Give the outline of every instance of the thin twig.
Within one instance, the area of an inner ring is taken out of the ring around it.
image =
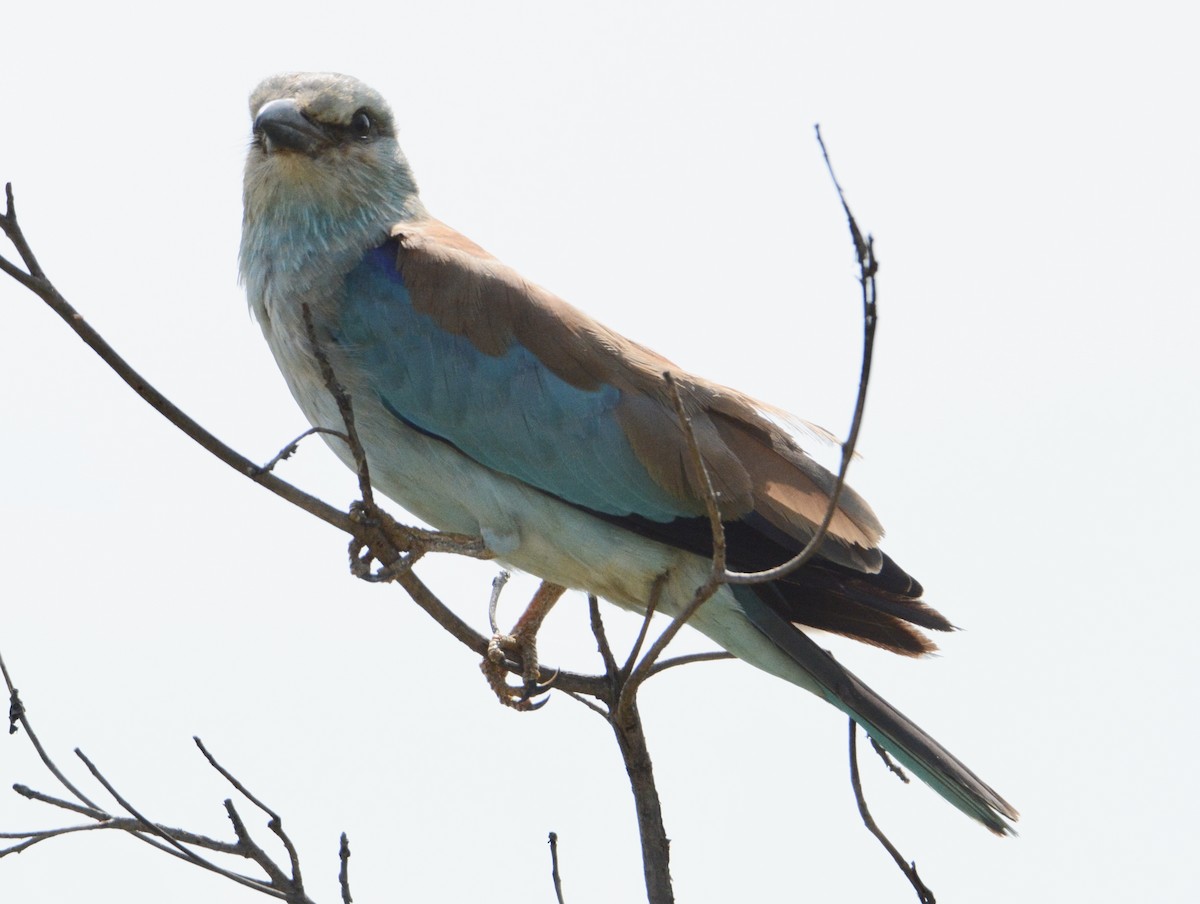
[[[911,780],[905,771],[894,761],[889,753],[872,737],[868,735],[872,747],[876,753],[881,759],[890,772],[897,776],[904,784],[910,784]]]
[[[827,168],[835,186],[849,225],[859,265],[863,312],[863,345],[859,383],[854,412],[847,438],[841,447],[841,459],[833,490],[824,517],[814,534],[799,553],[786,562],[773,568],[757,572],[727,572],[725,578],[726,582],[732,584],[751,584],[762,583],[785,577],[809,562],[818,554],[838,509],[838,504],[844,488],[846,475],[855,450],[865,409],[866,397],[869,384],[877,319],[877,294],[875,276],[879,266],[873,250],[873,240],[869,235],[865,240],[847,203],[842,189],[836,178],[818,126],[816,134]]]
[[[211,766],[223,776],[239,793],[269,816],[268,826],[279,839],[288,854],[292,873],[291,883],[302,892],[303,884],[298,853],[291,839],[282,828],[282,817],[248,790],[243,783],[222,766],[208,750],[198,736],[193,736],[193,741]]]
[[[632,704],[635,693],[642,683],[649,678],[655,663],[662,652],[699,608],[715,594],[720,584],[705,584],[696,591],[688,605],[675,617],[654,642],[630,675],[623,687],[617,705],[618,711]]]
[[[618,674],[618,670],[615,659],[604,628],[597,595],[589,593],[588,595],[590,626],[594,636],[597,641],[598,649],[605,667],[605,674],[615,680]]]
[[[633,670],[627,673],[628,678],[621,688],[615,708],[619,716],[626,707],[631,707],[638,688],[650,676],[653,666],[666,647],[701,606],[716,593],[724,581],[726,572],[726,549],[724,529],[715,492],[709,472],[703,460],[690,418],[687,414],[675,379],[669,371],[662,374],[670,393],[679,423],[684,434],[691,464],[697,483],[702,489],[712,533],[713,554],[708,578],[694,593],[688,605],[676,615],[647,651]],[[663,578],[659,577],[652,589],[651,603],[657,604],[657,598],[663,588]]]
[[[231,799],[226,798],[223,804],[239,842],[239,850],[242,855],[256,863],[268,876],[271,887],[284,892],[289,901],[296,897],[303,898],[303,889],[296,880],[289,878],[254,840]]]
[[[849,208],[843,189],[834,172],[831,161],[821,134],[819,124],[814,124],[814,131],[830,176],[835,186],[840,202],[847,217],[859,262],[864,268],[864,276],[874,276],[877,270],[877,263],[871,266],[867,265],[874,260],[871,247],[871,239],[869,235],[865,240]]]
[[[105,788],[114,799],[150,833],[160,837],[186,860],[252,889],[298,904],[312,904],[294,881],[288,881],[285,876],[258,845],[254,843],[229,800],[224,803],[239,836],[239,853],[258,863],[272,879],[273,883],[266,883],[248,876],[228,870],[198,855],[178,840],[172,832],[160,825],[149,820],[128,802],[103,775],[93,763],[77,748],[75,752],[92,774]]]
[[[712,563],[708,583],[714,585],[723,581],[726,570],[726,539],[716,491],[712,483],[711,476],[701,453],[690,416],[686,412],[677,381],[669,370],[663,374],[679,424],[684,433],[691,466],[695,474],[697,484],[701,489],[707,515],[709,519],[713,545]]]
[[[366,453],[358,437],[352,401],[349,394],[338,380],[331,364],[317,335],[310,306],[305,304],[301,305],[303,321],[312,352],[318,363],[326,386],[333,395],[346,430],[346,438],[355,460],[361,499],[372,515],[376,509]]]
[[[558,838],[556,832],[550,832],[548,838],[548,843],[550,848],[552,867],[552,879],[558,904],[564,904],[561,879],[559,874],[557,844]]]
[[[0,227],[17,250],[29,273],[23,273],[0,256],[5,271],[28,287],[26,280],[45,280],[45,275],[17,222],[12,184],[7,182],[5,187],[6,201],[6,211],[0,222]]]
[[[0,851],[0,857],[10,853],[17,853],[35,843],[64,834],[71,834],[86,831],[121,831],[131,834],[138,835],[142,827],[141,821],[130,817],[109,817],[102,822],[37,831],[0,833],[0,838],[31,838],[32,842]],[[240,845],[216,840],[206,836],[174,828],[160,827],[182,842],[204,847],[209,850],[234,856],[242,856]],[[179,856],[173,849],[166,852]]]
[[[269,825],[288,850],[292,872],[291,878],[254,841],[244,822],[230,799],[224,802],[238,839],[236,843],[223,842],[203,835],[152,822],[128,802],[80,750],[75,751],[95,778],[131,816],[116,818],[97,806],[84,806],[35,791],[23,785],[14,785],[14,789],[24,797],[74,812],[95,820],[93,824],[17,833],[2,833],[0,838],[20,839],[19,843],[0,850],[0,857],[25,850],[40,842],[64,835],[96,830],[123,831],[163,852],[216,873],[254,890],[298,904],[313,904],[304,893],[298,858],[294,845],[283,831],[281,818],[216,761],[197,738],[196,743],[210,763],[241,793],[271,817]],[[269,882],[226,869],[198,855],[189,845],[217,853],[253,860],[267,875]]]
[[[61,785],[83,804],[96,810],[102,810],[85,795],[72,783],[66,777],[48,755],[30,724],[25,708],[19,699],[18,692],[13,684],[2,655],[0,655],[0,667],[10,698],[10,734],[13,730],[13,719],[21,725],[42,762]],[[11,208],[11,185],[9,191]]]
[[[626,676],[630,675],[645,643],[651,621],[657,610],[665,583],[665,575],[659,575],[652,584],[639,632],[620,671],[621,675]]]
[[[7,839],[23,839],[18,843],[0,850],[0,858],[16,853],[21,853],[39,843],[53,838],[82,832],[120,828],[109,823],[90,823],[81,825],[62,827],[54,829],[23,832],[8,832],[0,833],[0,838]]]
[[[61,799],[30,788],[20,783],[15,783],[12,787],[15,792],[28,799],[48,804],[80,814],[96,820],[109,820],[113,818],[109,813],[97,807],[85,806]]]
[[[193,740],[197,747],[213,769],[229,782],[234,788],[248,800],[266,813],[273,819],[279,819],[278,815],[253,794],[234,776],[219,763],[215,759],[198,736],[193,736]]]
[[[82,760],[93,776],[109,793],[120,806],[141,823],[146,831],[159,837],[176,850],[186,859],[198,865],[246,885],[264,891],[275,891],[263,883],[224,869],[201,857],[178,841],[162,827],[146,818],[123,797],[82,751],[76,748],[74,752]]]
[[[649,671],[647,679],[668,669],[683,665],[702,662],[736,659],[734,655],[726,651],[712,651],[693,654],[689,654],[658,661]]]
[[[932,892],[919,877],[915,862],[907,862],[883,832],[878,827],[868,809],[862,789],[857,759],[857,726],[853,719],[849,719],[849,750],[851,783],[860,814],[865,826],[879,841],[911,883],[921,904],[936,904],[935,898]]]
[[[568,697],[583,705],[607,721],[611,718],[611,714],[609,710],[593,702],[583,695],[573,691],[564,690],[556,686],[555,689],[563,693]]]
[[[144,824],[141,820],[123,817],[115,817],[102,810],[91,810],[70,802],[35,791],[21,784],[14,784],[13,789],[21,796],[85,815],[98,821],[94,829],[123,831],[164,853],[189,863],[194,863],[193,859],[185,856],[175,849],[144,833],[142,829]],[[240,845],[220,841],[181,829],[157,824],[159,829],[186,844],[191,844],[219,853],[241,856]]]
[[[350,889],[348,870],[348,864],[351,853],[347,835],[344,831],[340,836],[339,855],[340,864],[339,875],[339,884],[343,904],[351,904],[352,900]]]
[[[332,429],[320,427],[311,427],[292,440],[261,468],[261,472],[270,472],[280,462],[289,458],[298,451],[299,443],[309,436],[319,434],[328,434],[348,441],[346,434]]]

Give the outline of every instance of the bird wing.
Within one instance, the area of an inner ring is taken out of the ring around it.
[[[629,517],[663,525],[704,516],[704,499],[663,372],[672,371],[702,456],[717,492],[723,520],[734,522],[751,515],[791,545],[807,540],[824,516],[834,481],[778,423],[779,418],[745,395],[679,371],[670,361],[610,330],[551,293],[527,281],[465,237],[434,219],[397,224],[388,243],[371,251],[348,277],[337,341],[360,358],[386,408],[411,426],[444,440],[480,463],[610,519]],[[865,501],[847,489],[830,527],[831,555],[863,571],[878,572],[882,561],[875,547],[883,531]],[[656,539],[672,542],[667,530]]]

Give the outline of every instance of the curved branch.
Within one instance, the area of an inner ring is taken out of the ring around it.
[[[877,320],[877,293],[875,276],[878,270],[878,262],[874,255],[873,238],[869,235],[865,240],[847,203],[841,186],[836,177],[824,143],[817,125],[816,134],[826,166],[836,188],[852,237],[859,266],[863,313],[863,344],[859,382],[854,411],[847,438],[841,447],[841,459],[834,487],[823,519],[814,534],[799,553],[781,565],[759,572],[729,572],[724,575],[725,582],[732,584],[752,584],[768,582],[787,576],[805,565],[817,555],[824,541],[840,500],[845,484],[846,475],[855,450],[865,409],[866,398],[870,377]]]
[[[853,719],[849,719],[849,753],[851,782],[859,812],[864,824],[888,852],[914,888],[921,904],[937,904],[932,892],[923,882],[918,875],[915,862],[907,862],[875,822],[868,809],[862,789],[857,759],[857,725]]]

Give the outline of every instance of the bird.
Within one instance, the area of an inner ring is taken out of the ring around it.
[[[268,76],[250,95],[252,134],[245,166],[239,270],[251,310],[299,407],[340,459],[354,469],[353,451],[339,434],[344,421],[321,365],[327,363],[353,404],[355,424],[374,487],[435,529],[480,537],[498,560],[543,579],[545,586],[583,590],[631,611],[645,612],[652,596],[664,615],[679,614],[710,574],[714,545],[706,500],[718,503],[730,568],[758,571],[788,560],[813,537],[826,512],[836,479],[804,450],[804,423],[748,395],[682,371],[665,358],[614,331],[518,273],[427,211],[397,135],[394,113],[380,93],[350,75],[302,72]],[[923,600],[923,588],[878,547],[884,531],[867,502],[845,487],[814,560],[785,577],[761,584],[723,584],[688,622],[733,656],[820,697],[858,723],[876,742],[958,809],[998,835],[1012,834],[1018,812],[964,764],[843,666],[809,634],[830,632],[914,658],[937,649],[923,630],[952,630],[952,623]],[[693,441],[711,481],[710,494],[688,455]]]

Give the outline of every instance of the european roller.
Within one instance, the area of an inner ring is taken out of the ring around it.
[[[824,517],[835,478],[806,454],[787,416],[739,392],[680,371],[663,357],[607,328],[503,264],[472,241],[428,214],[398,140],[392,111],[378,92],[344,74],[302,73],[268,77],[250,96],[253,137],[246,162],[240,268],[250,306],[297,402],[312,425],[342,431],[343,421],[321,371],[302,311],[307,306],[318,345],[351,399],[375,487],[437,529],[481,537],[499,559],[559,587],[585,590],[630,610],[644,611],[655,593],[659,610],[671,616],[686,606],[709,573],[713,546],[705,500],[663,372],[671,371],[719,501],[731,568],[747,572],[781,564],[803,547]],[[761,585],[723,585],[689,623],[733,655],[820,697],[855,720],[884,748],[956,807],[998,834],[1007,833],[1018,812],[958,759],[854,676],[811,638],[805,629],[841,634],[910,657],[935,649],[921,629],[950,630],[952,624],[922,600],[922,587],[879,548],[882,528],[866,502],[846,489],[815,561],[782,579]],[[335,453],[353,468],[353,455],[342,439],[323,434]]]

